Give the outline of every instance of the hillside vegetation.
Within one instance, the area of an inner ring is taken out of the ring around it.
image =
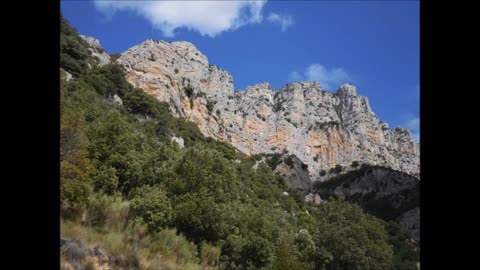
[[[88,45],[78,36],[77,31],[61,18],[60,84],[61,106],[60,169],[61,239],[61,269],[92,269],[108,266],[112,269],[127,267],[143,269],[386,269],[416,269],[418,254],[410,254],[409,239],[399,227],[366,214],[360,207],[342,200],[333,200],[316,206],[303,203],[303,195],[294,190],[288,190],[282,177],[274,174],[268,164],[260,163],[255,169],[256,157],[248,157],[236,152],[231,146],[203,136],[196,124],[171,116],[167,104],[159,102],[128,83],[125,79],[122,67],[113,63],[100,67],[87,49]],[[169,139],[174,135],[185,140],[184,149]],[[73,79],[66,81],[66,72],[73,74]],[[123,103],[114,102],[114,95],[120,97]]]

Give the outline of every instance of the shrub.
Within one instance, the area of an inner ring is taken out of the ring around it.
[[[154,234],[151,239],[152,240],[148,250],[151,255],[161,254],[162,257],[174,262],[179,265],[183,265],[194,260],[197,256],[197,252],[195,246],[188,241],[184,236],[178,235],[176,229],[164,229]]]
[[[70,73],[74,75],[78,75],[84,73],[88,68],[89,64],[93,65],[95,61],[91,56],[91,52],[88,50],[89,46],[77,33],[76,29],[70,26],[67,20],[61,15],[60,22],[60,67]]]
[[[343,167],[342,166],[338,164],[338,165],[335,166],[335,172],[338,173],[342,172]]]
[[[337,127],[337,129],[340,125],[341,124],[337,121],[330,121],[326,122],[316,122],[315,124],[315,128],[318,130],[320,130],[332,127]]]
[[[60,198],[62,202],[69,204],[78,204],[82,205],[86,203],[88,195],[91,191],[91,187],[90,178],[95,172],[92,162],[88,157],[87,147],[89,143],[88,139],[85,133],[86,125],[80,114],[69,110],[62,110],[60,121]]]
[[[145,186],[139,189],[135,198],[131,202],[131,211],[132,217],[139,219],[147,225],[150,232],[158,231],[168,225],[170,221],[172,213],[172,207],[169,200],[166,195],[165,191],[158,187],[151,187]]]
[[[172,118],[172,123],[167,127],[177,136],[183,138],[185,142],[185,146],[189,147],[199,142],[204,142],[205,138],[196,124],[190,121],[180,118]]]
[[[292,270],[290,269],[303,270],[307,268],[299,259],[297,255],[298,253],[293,243],[293,241],[285,239],[282,239],[277,250],[276,259],[273,265],[273,270]]]
[[[201,97],[205,98],[206,97],[206,93],[205,93],[201,91],[199,91],[196,95],[197,97]]]
[[[388,236],[381,222],[375,218],[364,213],[359,206],[339,200],[334,200],[326,204],[321,204],[315,214],[318,221],[317,230],[313,237],[316,246],[315,259],[316,269],[331,269],[335,270],[346,269],[392,269],[392,247],[388,242]]]
[[[325,176],[327,172],[325,171],[327,170],[321,170],[320,172],[320,176]]]
[[[111,55],[110,54],[110,59],[111,63],[114,63],[117,59],[121,57],[121,54],[120,53],[116,53]]]
[[[97,173],[93,179],[93,183],[94,191],[102,191],[106,194],[111,195],[113,195],[116,190],[117,190],[118,182],[118,175],[117,177],[115,168],[109,167],[101,167],[101,168],[97,170]]]
[[[211,196],[207,196],[205,193],[197,194],[187,194],[180,197],[179,203],[175,205],[174,223],[176,228],[190,239],[198,243],[205,240],[207,241],[214,242],[219,240],[224,237],[225,233],[221,226],[222,226],[221,213],[219,208]]]
[[[189,84],[188,85],[184,87],[184,91],[186,95],[188,98],[192,98],[194,93],[194,91],[193,87]]]
[[[354,161],[351,163],[351,167],[356,168],[359,166],[359,162],[358,161]]]
[[[105,226],[108,218],[108,214],[110,213],[110,207],[113,202],[113,198],[107,196],[100,193],[94,193],[89,200],[87,213],[86,218],[86,224],[91,227],[99,229]]]
[[[274,258],[274,250],[273,243],[264,238],[254,234],[250,233],[243,236],[229,235],[222,247],[222,251],[221,262],[225,265],[225,269],[271,269]]]
[[[218,265],[220,257],[221,251],[222,250],[218,247],[210,245],[206,242],[202,242],[201,247],[200,257],[202,266],[205,267],[215,267]]]
[[[176,75],[179,71],[176,67],[174,70],[174,71]],[[173,65],[173,62],[172,63]]]
[[[271,157],[266,159],[266,161],[270,168],[273,170],[282,162],[281,157],[282,156],[278,153],[274,153]],[[274,150],[275,148],[271,149]]]
[[[208,100],[207,101],[206,107],[210,113],[213,111],[214,107],[214,103],[212,101]]]
[[[294,167],[294,163],[293,161],[294,155],[291,155],[287,157],[284,161],[290,168],[291,169],[295,168]]]

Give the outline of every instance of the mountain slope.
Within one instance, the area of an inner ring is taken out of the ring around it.
[[[248,87],[243,91],[234,91],[233,79],[231,75],[215,66],[208,63],[208,59],[189,42],[169,42],[148,40],[123,52],[117,62],[125,67],[127,80],[135,86],[158,99],[169,103],[173,114],[195,122],[205,136],[210,136],[222,141],[231,143],[235,148],[248,155],[262,153],[280,153],[285,151],[296,156],[308,166],[309,175],[312,181],[328,179],[329,175],[321,176],[320,172],[340,165],[348,170],[353,161],[375,165],[387,166],[419,177],[419,151],[409,130],[400,128],[391,129],[372,112],[366,97],[357,95],[355,86],[348,84],[343,85],[334,93],[324,91],[317,82],[299,82],[290,84],[278,90],[273,90],[267,82]]]
[[[117,269],[122,266],[137,269],[280,269],[284,267],[299,269],[415,269],[418,255],[408,235],[393,223],[386,223],[366,213],[358,206],[339,199],[316,205],[304,203],[301,191],[288,189],[282,176],[274,173],[272,167],[291,166],[303,174],[304,164],[292,155],[272,156],[263,163],[260,155],[248,156],[237,152],[229,145],[204,136],[195,124],[169,114],[170,103],[161,102],[126,82],[123,68],[117,64],[103,62],[98,55],[103,51],[91,47],[98,43],[83,39],[61,18],[61,63],[60,67],[61,123],[60,167],[61,269]],[[183,91],[192,98],[195,89],[186,87]]]

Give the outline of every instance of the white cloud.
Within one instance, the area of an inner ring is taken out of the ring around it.
[[[270,22],[279,24],[281,26],[281,30],[282,32],[286,31],[289,27],[293,25],[293,18],[289,15],[281,15],[271,12],[267,18],[268,21]]]
[[[292,82],[302,81],[304,78],[302,77],[304,76],[299,73],[295,71],[289,74],[289,81]]]
[[[342,68],[333,68],[329,69],[319,64],[312,64],[306,68],[303,74],[296,71],[289,73],[289,79],[291,82],[304,80],[307,81],[319,81],[322,89],[333,90],[343,84],[352,81],[351,76],[346,73]]]
[[[135,12],[149,21],[154,28],[161,30],[164,35],[168,37],[174,36],[176,29],[184,27],[190,30],[197,31],[202,35],[213,37],[225,31],[231,31],[248,24],[253,24],[262,22],[263,18],[262,13],[263,6],[266,4],[266,0],[248,1],[107,1],[95,0],[95,5],[98,10],[108,17],[112,17],[115,12],[122,10],[129,10]]]
[[[415,141],[418,142],[419,142],[420,138],[420,121],[419,117],[417,117],[409,113],[408,118],[401,126],[405,127],[411,130],[412,133]]]

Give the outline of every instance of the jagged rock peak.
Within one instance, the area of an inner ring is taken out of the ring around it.
[[[300,81],[296,82],[293,82],[286,85],[281,89],[294,89],[311,88],[319,90],[321,90],[320,83],[317,81]]]
[[[205,55],[201,53],[193,43],[186,41],[177,41],[169,42],[160,40],[148,39],[138,45],[132,47],[122,54],[129,52],[137,52],[139,57],[145,56],[148,60],[153,61],[157,60],[155,56],[158,56],[159,51],[167,52],[171,53],[175,53],[178,58],[187,59],[187,60],[192,59],[201,63],[208,66],[208,59]]]
[[[101,66],[110,63],[110,57],[108,53],[104,50],[100,43],[98,39],[92,37],[81,35],[79,36],[86,41],[90,47],[89,49],[92,53],[92,56],[97,57],[99,60],[99,65]]]
[[[263,83],[258,83],[247,87],[246,90],[246,91],[249,90],[253,90],[251,89],[257,90],[264,89],[273,90],[273,89],[269,83],[267,82],[261,82]]]
[[[337,90],[337,94],[342,98],[349,96],[355,96],[357,95],[356,90],[356,86],[353,85],[349,83],[347,83],[340,86],[341,87]]]

